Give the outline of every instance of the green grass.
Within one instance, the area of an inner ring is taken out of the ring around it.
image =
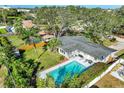
[[[54,66],[59,63],[60,63],[60,62],[63,58],[60,54],[53,52],[48,51],[44,52],[43,52],[42,48],[37,48],[37,50],[38,56],[35,52],[34,49],[29,50],[25,51],[24,55],[27,60],[32,59],[35,61],[37,61],[37,60],[40,55],[40,60],[41,64],[40,67],[44,68],[41,70],[46,69],[50,67]]]
[[[40,59],[41,65],[40,66],[44,68],[45,69],[46,69],[59,63],[60,63],[60,61],[63,57],[58,53],[48,51],[44,52],[43,53],[42,47],[38,48],[37,47],[37,51],[38,55],[36,54],[34,49],[31,49],[24,52],[24,58],[25,56],[26,60],[30,60],[31,59],[35,61],[35,63],[40,55]],[[13,36],[9,36],[8,39],[11,40],[13,45],[17,47],[19,47],[23,45],[24,43],[24,41],[19,38],[19,37],[15,35]]]
[[[16,35],[13,36],[9,36],[8,39],[12,41],[12,45],[13,45],[17,47],[19,47],[23,45],[24,43],[25,42]]]
[[[116,53],[116,56],[120,56],[120,55],[124,54],[124,49],[120,50],[120,51]]]
[[[110,46],[116,43],[117,41],[112,42],[108,39],[104,39],[106,40],[103,40],[103,45],[106,46]]]
[[[62,87],[66,88],[66,87],[70,88],[68,87],[73,88],[79,88],[84,86],[93,80],[104,72],[110,65],[111,64],[107,64],[99,62],[100,63],[96,63],[84,72],[81,74],[80,75],[80,76],[73,77],[72,79],[67,79],[67,81],[65,81],[62,85]]]
[[[123,59],[124,59],[124,54],[120,57]]]
[[[5,66],[2,66],[0,69],[0,87],[4,87],[4,81],[7,75],[7,70]]]
[[[121,50],[114,55],[119,56],[121,56],[119,57],[124,59],[124,49]]]
[[[22,17],[10,16],[6,17],[9,18],[14,18],[12,19],[16,18],[17,19]]]
[[[83,85],[85,85],[92,81],[93,80],[104,72],[110,65],[110,64],[101,63],[97,63],[95,64],[83,73],[83,74],[79,77],[83,79],[84,78],[83,82],[84,80],[84,83]]]
[[[0,34],[6,34],[7,33],[6,29],[2,28],[4,29],[0,29]]]

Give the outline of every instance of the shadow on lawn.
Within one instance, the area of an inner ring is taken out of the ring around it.
[[[41,63],[40,61],[40,57],[46,52],[46,49],[43,53],[42,52],[38,58],[38,62],[37,65],[34,69],[32,73],[32,77],[30,83],[31,86],[35,88],[37,87],[36,82],[37,75],[36,75],[38,70]],[[42,67],[42,69],[43,69],[43,68]]]
[[[30,81],[30,85],[35,88],[38,86],[36,86],[36,82],[37,74],[36,76],[40,63],[39,61],[36,67],[35,67],[32,73],[32,77]]]
[[[38,57],[38,62],[36,62],[36,66],[34,67],[32,72],[32,76],[30,80],[30,87],[31,85],[34,89],[35,88],[37,87],[36,83],[37,73],[41,63],[40,59],[42,55],[47,51],[45,49]],[[25,51],[24,50],[20,50],[21,56],[21,58],[25,58],[25,55],[23,55]],[[29,63],[32,64],[34,63],[31,63],[35,61],[32,60],[31,59]],[[40,68],[43,69],[45,67]],[[29,61],[30,60],[28,60],[28,61]]]
[[[42,52],[38,58],[39,60],[40,58],[47,50],[45,50],[44,52],[43,50],[43,54]]]

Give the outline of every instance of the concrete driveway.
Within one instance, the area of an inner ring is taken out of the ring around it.
[[[120,50],[124,49],[124,39],[120,38],[116,36],[114,36],[118,42],[108,47],[116,50]]]

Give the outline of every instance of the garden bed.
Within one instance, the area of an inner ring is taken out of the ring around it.
[[[40,48],[36,48],[36,51],[34,49],[28,50],[24,52],[24,57],[25,55],[26,60],[34,60],[35,62],[40,61],[41,62],[40,66],[39,71],[49,68],[58,64],[62,62],[61,61],[65,58],[56,52],[46,51],[45,51],[41,48],[43,47],[38,47]],[[37,51],[37,53],[35,52]]]

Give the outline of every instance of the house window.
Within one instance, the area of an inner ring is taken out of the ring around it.
[[[64,55],[66,53],[61,49],[60,48],[60,53],[61,51]]]
[[[78,56],[82,58],[84,58],[84,56],[79,54]]]
[[[103,57],[102,55],[100,59],[102,60],[105,59],[104,55]]]

